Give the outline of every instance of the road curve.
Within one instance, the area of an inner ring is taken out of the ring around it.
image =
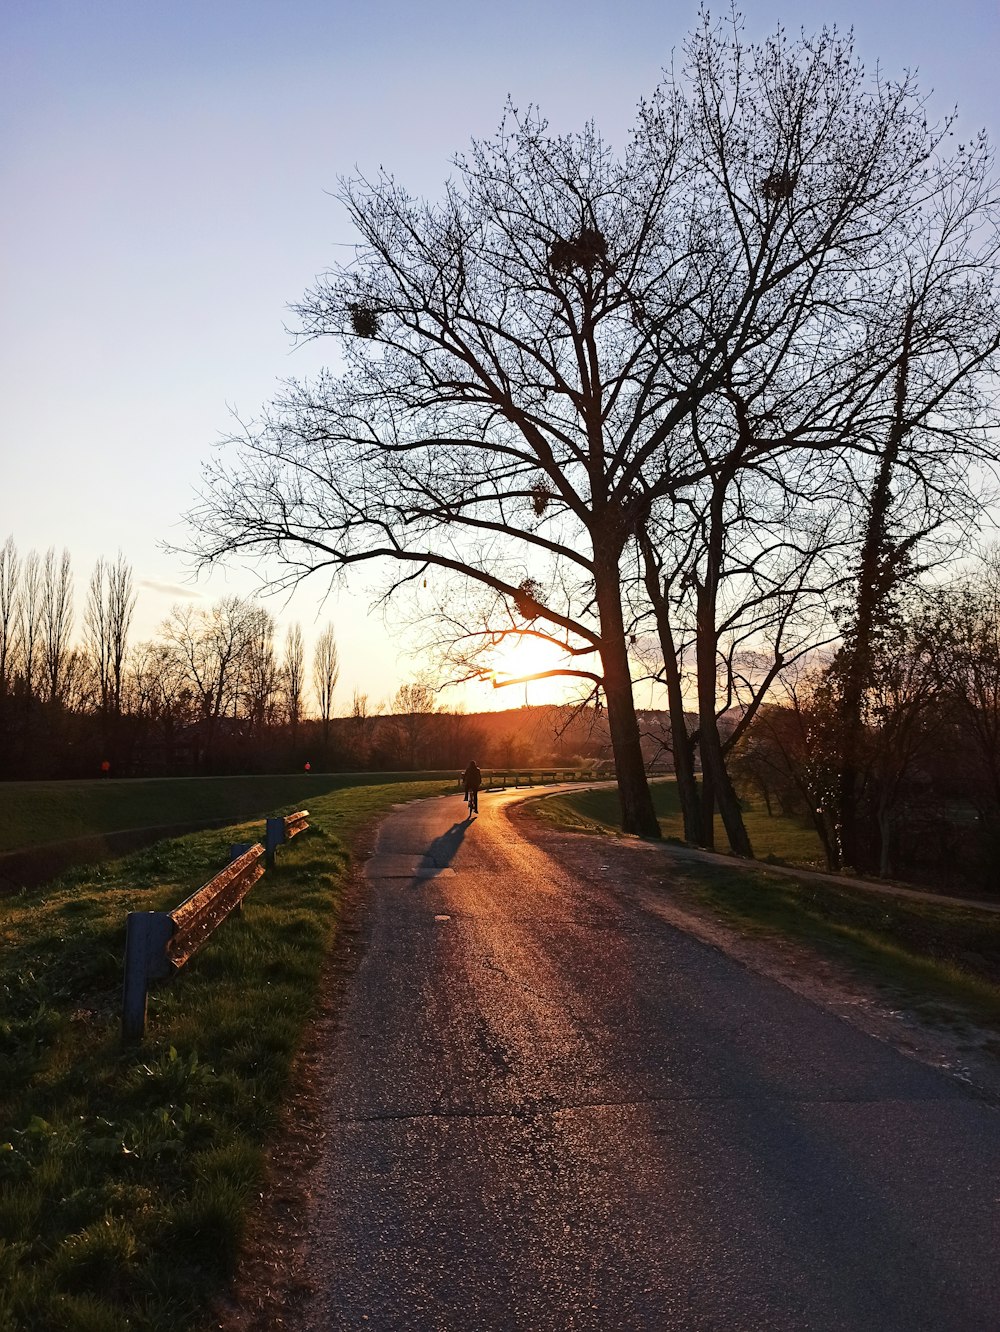
[[[406,805],[385,819],[369,866],[368,940],[330,1057],[334,1073],[322,1157],[314,1176],[308,1266],[316,1290],[302,1327],[412,1332],[619,1332],[999,1332],[1000,1322],[1000,1112],[957,1085],[662,921],[601,880],[601,843],[594,842],[594,874],[572,874],[517,834],[507,811],[524,792],[482,796],[480,817],[470,821],[459,795]]]

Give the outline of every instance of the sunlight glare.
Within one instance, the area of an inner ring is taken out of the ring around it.
[[[492,667],[498,686],[507,680],[517,679],[576,664],[554,644],[531,636],[509,638],[495,650]],[[557,693],[563,693],[569,681],[546,682],[557,686]]]

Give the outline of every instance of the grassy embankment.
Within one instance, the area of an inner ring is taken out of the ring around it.
[[[196,824],[217,818],[248,819],[276,807],[289,808],[340,788],[411,780],[415,776],[444,778],[447,774],[367,773],[357,774],[295,774],[205,778],[166,778],[2,783],[3,819],[0,828],[0,854],[65,839],[88,837],[115,831],[169,825]]]
[[[263,1152],[288,1086],[291,1065],[314,1004],[320,971],[333,939],[352,846],[365,824],[399,800],[451,790],[453,784],[437,781],[308,790],[312,830],[296,839],[249,895],[242,916],[228,920],[175,980],[151,991],[147,1039],[141,1047],[123,1051],[118,1037],[125,912],[173,907],[224,864],[229,842],[260,836],[260,822],[166,841],[117,862],[77,870],[37,890],[0,900],[0,1327],[29,1332],[173,1332],[204,1326],[207,1306],[231,1273],[246,1215],[261,1187]],[[212,814],[211,786],[202,787],[202,817]],[[280,807],[286,811],[302,800],[297,790]]]
[[[745,933],[787,938],[842,966],[861,981],[878,986],[893,1004],[906,1007],[925,1018],[961,1028],[968,1020],[1000,1028],[1000,916],[948,904],[893,897],[818,879],[780,877],[734,863],[729,865],[674,860],[668,863],[671,896],[705,910]],[[618,832],[617,792],[611,788],[570,793],[535,803],[534,811],[552,825],[574,831],[609,834]],[[768,817],[762,810],[746,810],[748,831],[758,856],[806,867],[822,863],[816,834],[789,819]],[[654,800],[665,837],[681,838],[682,828],[675,786],[671,781],[653,784]],[[718,846],[726,847],[725,835],[717,828]]]

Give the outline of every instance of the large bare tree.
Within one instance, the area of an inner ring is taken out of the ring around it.
[[[998,456],[996,378],[1000,363],[1000,209],[996,189],[983,181],[986,148],[980,144],[963,172],[953,174],[950,191],[936,198],[914,251],[906,255],[893,291],[882,301],[876,322],[886,371],[876,400],[881,408],[856,453],[847,500],[857,512],[857,549],[853,567],[853,588],[844,619],[844,641],[831,673],[840,715],[838,800],[841,853],[844,863],[866,869],[879,857],[860,834],[859,819],[863,782],[859,756],[865,745],[865,698],[883,667],[882,639],[896,632],[896,600],[942,552],[962,546],[994,494],[991,466]]]
[[[807,381],[816,350],[839,336],[847,362],[859,351],[848,335],[848,299],[872,299],[871,281],[898,248],[946,128],[931,128],[911,82],[869,81],[846,41],[833,34],[753,45],[703,15],[686,49],[685,67],[642,106],[627,150],[617,158],[592,126],[575,135],[554,136],[537,116],[510,111],[496,138],[459,157],[440,204],[416,201],[389,175],[343,182],[340,198],[361,239],[353,260],[325,274],[297,308],[303,338],[336,338],[346,369],[310,385],[291,384],[274,409],[233,436],[229,461],[209,469],[203,502],[193,515],[200,557],[211,562],[243,552],[277,558],[276,584],[378,562],[392,566],[390,592],[425,576],[474,580],[521,633],[544,634],[564,646],[570,669],[590,669],[606,699],[625,830],[657,836],[633,698],[626,591],[637,578],[637,537],[655,511],[718,476],[720,457],[699,447],[690,422],[706,401],[776,361]],[[790,446],[781,420],[754,434],[753,451]],[[830,444],[830,412],[796,444]]]
[[[695,819],[694,746],[702,751],[704,807],[718,799],[732,847],[747,853],[749,845],[724,760],[780,670],[831,635],[834,606],[850,607],[839,665],[842,681],[840,831],[849,863],[860,863],[854,830],[855,750],[862,746],[864,695],[873,682],[879,621],[885,622],[892,589],[921,570],[930,534],[959,530],[977,520],[988,492],[981,469],[969,484],[970,463],[990,463],[998,454],[993,400],[1000,342],[1000,213],[989,145],[981,134],[946,150],[954,121],[932,130],[922,121],[911,129],[928,140],[925,159],[897,158],[908,185],[881,215],[885,228],[859,251],[852,245],[828,251],[810,283],[781,289],[776,320],[756,344],[724,368],[718,385],[692,411],[691,442],[704,474],[652,506],[641,543],[646,591],[655,610],[674,725],[675,762],[689,836]],[[764,226],[802,225],[802,208],[812,209],[813,170],[803,166],[802,144],[790,139],[790,159],[764,181]],[[686,697],[700,715],[697,733],[687,736],[680,664],[687,646],[697,685]],[[724,740],[714,723],[717,700],[723,710],[738,703],[743,717]],[[721,124],[738,99],[721,79],[711,78]],[[734,676],[734,645],[754,663],[755,681]],[[865,200],[844,197],[855,217],[864,218]],[[810,82],[806,72],[787,89],[804,91]]]

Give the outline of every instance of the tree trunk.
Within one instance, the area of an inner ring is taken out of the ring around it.
[[[753,859],[752,846],[744,823],[738,798],[727,771],[714,711],[708,718],[707,726],[702,712],[703,719],[700,731],[700,743],[703,771],[710,780],[714,798],[717,803],[731,849],[737,856]]]
[[[701,835],[700,803],[694,768],[694,744],[687,731],[679,664],[670,620],[669,605],[665,587],[661,583],[654,552],[648,535],[643,530],[638,536],[643,557],[644,581],[656,621],[667,691],[674,770],[682,813],[685,841],[698,845]]]
[[[871,671],[871,621],[862,600],[854,640],[845,656],[840,705],[841,723],[841,760],[837,783],[837,801],[839,817],[839,850],[842,863],[859,871],[865,869],[859,832],[859,810],[861,791],[860,755],[863,745],[864,725],[862,711],[865,684]]]
[[[697,586],[695,651],[699,714],[699,745],[705,782],[710,785],[721,815],[732,852],[742,857],[754,858],[737,797],[727,770],[716,714],[718,628],[717,623],[717,595],[725,561],[726,524],[724,507],[726,494],[738,463],[738,455],[734,454],[727,465],[715,476],[708,514],[708,528],[704,554],[704,577]]]
[[[716,639],[714,595],[711,588],[701,588],[698,595],[696,655],[699,704],[699,742],[704,777],[709,781],[722,818],[731,849],[737,856],[753,859],[753,851],[743,820],[738,798],[726,767],[716,715]]]
[[[703,765],[701,786],[700,790],[699,827],[698,844],[707,850],[714,850],[715,844],[715,830],[714,826],[715,806],[714,790],[711,777],[705,770]]]
[[[865,693],[870,685],[879,635],[900,571],[895,567],[889,541],[893,477],[906,432],[906,395],[914,313],[910,306],[905,319],[895,385],[893,418],[886,447],[882,454],[868,506],[868,513],[860,556],[857,601],[854,627],[842,652],[841,679],[841,763],[838,784],[841,854],[842,863],[860,870],[871,868],[871,856],[861,837],[860,808],[863,776],[861,762],[865,736],[863,709]]]
[[[596,556],[595,561],[595,587],[601,624],[601,654],[604,690],[607,702],[609,726],[617,776],[623,831],[657,839],[661,835],[645,771],[625,638],[618,559]]]
[[[811,809],[810,818],[823,847],[827,868],[832,872],[837,872],[842,868],[840,856],[840,844],[836,834],[832,835],[827,821],[821,810]]]
[[[682,813],[685,840],[697,845],[700,834],[700,804],[694,768],[694,745],[687,731],[678,669],[674,660],[672,667],[666,666],[668,698],[671,732],[671,742],[675,776]]]
[[[882,808],[879,812],[879,818],[878,822],[880,839],[879,858],[879,877],[888,879],[892,870],[892,814],[890,808]]]

